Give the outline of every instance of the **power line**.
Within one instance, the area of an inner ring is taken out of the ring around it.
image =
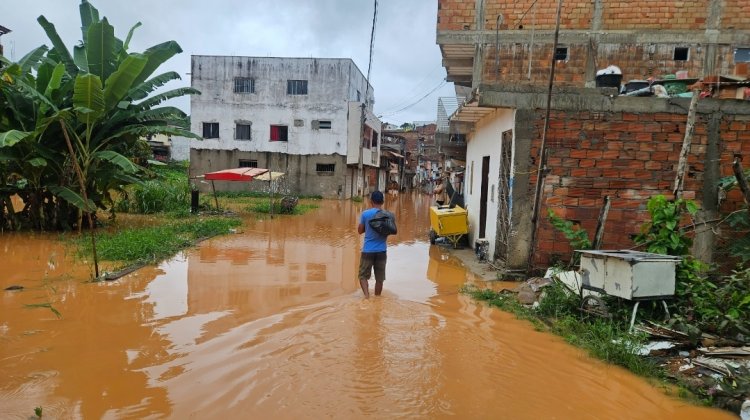
[[[398,110],[382,115],[382,117],[390,117],[406,110],[416,105],[436,91],[447,83],[444,79],[438,85],[416,101]]]
[[[442,65],[437,65],[432,71],[420,78],[419,82],[412,84],[412,88],[407,92],[403,91],[404,95],[401,97],[391,101],[388,105],[384,107],[385,111],[383,112],[388,112],[391,110],[399,108],[412,101],[414,97],[421,94],[425,88],[428,88],[433,85],[434,81],[433,75],[438,71],[443,69]]]
[[[371,36],[369,50],[369,55],[367,75],[367,83],[365,95],[365,103],[368,99],[369,90],[370,86],[370,77],[373,59],[374,42],[375,36],[375,31],[377,18],[378,4],[378,0],[374,0],[374,10],[372,23]]]
[[[372,23],[371,35],[369,49],[369,54],[368,67],[366,79],[366,85],[364,101],[361,105],[361,123],[358,159],[358,174],[357,178],[358,188],[358,196],[363,196],[365,192],[364,186],[363,153],[363,145],[365,134],[365,124],[367,117],[366,113],[369,100],[370,78],[373,56],[375,32],[377,17],[378,0],[374,0],[374,9]]]
[[[389,114],[396,112],[401,108],[411,103],[416,97],[420,97],[424,95],[422,92],[416,92],[413,95],[406,97],[393,106],[389,107],[379,113],[384,115]],[[444,79],[441,79],[437,84],[429,88],[429,92],[431,92],[438,88],[442,85],[446,83]]]

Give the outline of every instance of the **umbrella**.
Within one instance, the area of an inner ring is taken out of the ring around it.
[[[250,181],[259,176],[269,171],[268,169],[260,168],[233,168],[207,173],[204,176],[206,180],[215,181]]]

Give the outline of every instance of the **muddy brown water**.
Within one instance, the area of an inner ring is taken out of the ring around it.
[[[0,234],[0,286],[23,285],[23,291],[0,291],[0,418],[26,419],[41,405],[45,418],[380,418],[679,419],[735,418],[725,412],[692,406],[622,369],[595,361],[555,336],[535,331],[530,324],[459,294],[460,285],[477,280],[445,249],[427,243],[429,196],[387,196],[386,208],[396,212],[401,232],[391,240],[384,296],[364,301],[355,278],[360,241],[354,226],[363,204],[322,200],[320,208],[303,216],[246,221],[240,233],[210,240],[157,266],[146,267],[116,282],[86,283],[91,268],[68,253],[55,236]],[[49,308],[25,306],[49,303],[63,316],[59,319]]]

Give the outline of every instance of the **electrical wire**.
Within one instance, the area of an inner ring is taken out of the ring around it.
[[[378,113],[382,115],[387,115],[398,112],[405,106],[410,106],[416,98],[420,98],[426,94],[422,91],[408,97],[401,101],[397,104],[382,111]],[[442,79],[437,82],[437,84],[429,87],[426,91],[428,96],[430,91],[431,92],[438,88],[446,83],[444,79]]]
[[[434,81],[433,76],[437,71],[443,70],[442,65],[438,65],[431,71],[423,77],[421,78],[419,82],[415,83],[408,93],[405,93],[404,96],[392,101],[389,105],[384,107],[384,113],[387,113],[399,108],[411,102],[415,97],[420,96],[426,89],[432,88],[433,82]],[[429,81],[429,86],[425,83]]]
[[[447,83],[444,79],[443,81],[434,88],[427,93],[416,101],[400,109],[390,113],[382,115],[382,117],[390,117],[406,110],[416,105],[436,91]]]
[[[369,57],[368,64],[367,77],[366,82],[367,82],[364,99],[367,103],[369,94],[370,84],[370,77],[373,59],[374,42],[375,36],[375,31],[377,19],[378,4],[378,0],[374,0],[374,10],[372,23],[371,36],[369,50]]]

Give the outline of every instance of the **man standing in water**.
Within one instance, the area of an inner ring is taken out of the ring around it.
[[[376,232],[368,223],[371,218],[382,208],[384,201],[384,197],[382,192],[375,190],[370,196],[371,207],[361,213],[358,229],[358,234],[364,233],[364,243],[361,254],[358,276],[361,287],[365,297],[369,299],[369,280],[373,270],[375,274],[375,296],[381,295],[385,274],[387,256],[386,255],[387,246],[386,242],[387,236]]]

